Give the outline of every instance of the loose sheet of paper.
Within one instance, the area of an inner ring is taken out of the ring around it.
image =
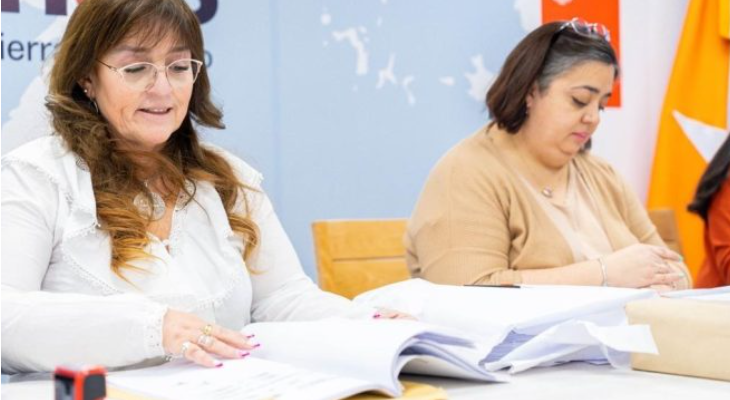
[[[107,378],[109,385],[123,391],[162,400],[214,399],[221,400],[265,400],[270,399],[325,400],[346,397],[369,389],[373,386],[363,381],[310,371],[252,357],[240,360],[226,360],[222,368],[205,368],[183,360],[156,367],[112,373]]]

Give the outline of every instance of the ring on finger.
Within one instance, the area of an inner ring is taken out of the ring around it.
[[[213,328],[214,327],[210,324],[206,324],[202,329],[201,332],[202,330],[203,335],[210,336],[212,332]]]
[[[190,341],[184,341],[181,346],[181,350],[179,354],[180,357],[185,357],[185,354],[188,350],[192,344]]]
[[[201,334],[197,339],[197,344],[201,345],[201,346],[206,348],[213,344],[213,340],[214,340],[212,336],[204,334]]]

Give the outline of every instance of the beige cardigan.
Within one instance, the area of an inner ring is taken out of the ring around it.
[[[486,125],[447,152],[431,171],[408,225],[405,241],[408,265],[412,275],[445,284],[481,283],[486,284],[517,284],[522,282],[521,270],[564,266],[575,263],[570,245],[521,180],[500,155],[499,143],[503,143],[506,133],[495,129],[488,133]],[[614,251],[639,242],[664,246],[644,207],[629,187],[606,162],[584,152],[575,157],[576,170],[583,176],[593,195],[600,213],[597,217],[604,229]]]

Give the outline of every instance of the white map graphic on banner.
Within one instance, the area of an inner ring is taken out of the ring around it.
[[[364,76],[368,74],[371,51],[383,51],[382,47],[369,46],[370,35],[375,36],[384,22],[384,17],[380,14],[375,21],[375,28],[369,28],[365,25],[349,26],[338,29],[333,27],[337,19],[328,8],[324,8],[319,17],[322,26],[331,29],[330,33],[337,43],[345,43],[352,48],[355,59],[355,75]],[[423,78],[438,82],[447,87],[453,87],[456,83],[456,77],[464,77],[468,86],[465,91],[466,95],[480,103],[484,101],[486,92],[496,77],[496,73],[484,67],[484,58],[482,54],[468,56],[470,63],[473,67],[473,71],[454,71],[448,76],[443,75]],[[390,48],[387,65],[377,71],[375,88],[381,89],[388,83],[394,86],[399,86],[403,89],[407,103],[412,106],[416,104],[416,83],[414,83],[416,74],[403,72],[395,74],[395,61],[398,54]],[[531,30],[540,25],[540,0],[515,0],[514,9],[519,15],[522,27],[527,31]],[[330,43],[325,37],[323,41],[323,47],[328,47]],[[387,1],[381,1],[383,7],[389,6]],[[426,72],[418,71],[418,75],[424,75]],[[403,75],[402,79],[398,79],[398,75]]]
[[[49,58],[42,66],[41,74],[33,79],[26,87],[20,98],[18,106],[10,111],[8,120],[2,123],[2,155],[24,143],[38,137],[45,136],[51,133],[51,128],[44,104],[48,89],[47,83],[51,65]],[[35,38],[36,42],[58,42],[62,36],[68,21],[68,16],[56,16],[44,31]],[[44,9],[45,1],[29,0],[22,1],[20,7],[27,5],[40,10]],[[69,1],[67,6],[71,10],[75,2]]]

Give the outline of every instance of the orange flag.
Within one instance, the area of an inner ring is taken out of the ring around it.
[[[568,21],[576,17],[583,19],[591,23],[600,23],[607,27],[610,33],[610,43],[620,61],[621,57],[621,40],[619,12],[619,0],[602,0],[598,2],[594,0],[573,0],[568,2],[562,1],[546,0],[542,0],[541,4],[542,10],[542,22],[546,23],[559,20]],[[621,107],[621,97],[620,80],[616,80],[612,95],[607,104],[608,107]]]
[[[676,210],[685,260],[695,277],[704,257],[702,244],[703,228],[701,219],[686,211],[687,204],[692,200],[697,183],[708,162],[727,135],[728,99],[728,84],[730,57],[730,0],[690,0],[661,115],[648,201],[648,208],[670,208]]]

